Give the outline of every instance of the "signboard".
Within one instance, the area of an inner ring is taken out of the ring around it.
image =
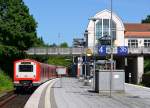
[[[89,47],[86,51],[86,55],[89,56],[91,56],[93,53],[91,49]]]
[[[101,56],[105,56],[106,54],[106,46],[102,45],[103,46],[99,46],[98,50],[98,54]]]
[[[106,56],[106,55],[111,53],[111,51],[110,47],[106,47],[105,45],[102,45],[98,47],[98,54],[101,56]],[[128,54],[128,47],[126,46],[118,46],[116,50],[115,49],[115,53],[118,55],[125,56]],[[114,54],[114,49],[113,52]]]
[[[66,68],[63,68],[59,67],[55,69],[57,70],[56,71],[58,75],[66,75]]]
[[[117,48],[117,54],[120,55],[124,55],[124,56],[128,54],[128,47],[126,46],[120,46],[118,47]]]

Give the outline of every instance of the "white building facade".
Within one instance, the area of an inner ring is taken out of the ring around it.
[[[96,15],[91,18],[87,27],[88,35],[86,36],[87,46],[88,47],[90,48],[94,46],[95,45],[96,47],[99,43],[100,44],[98,40],[105,36],[110,36],[113,40],[113,46],[127,46],[130,48],[135,48],[150,47],[150,24],[139,24],[129,23],[124,24],[120,17],[118,17],[113,11],[112,14],[112,22],[111,19],[111,11],[110,11],[106,9],[97,13]],[[132,71],[134,70],[134,72],[128,72],[128,74],[134,74],[134,78],[136,75],[136,83],[138,83],[141,81],[143,73],[144,73],[144,59],[143,55],[139,55],[138,57],[137,55],[134,65],[137,68],[135,69],[131,69]],[[93,21],[94,18],[97,21]],[[94,40],[95,38],[95,42]]]
[[[88,40],[87,44],[88,42],[88,47],[93,47],[94,43],[94,34],[95,36],[95,44],[99,43],[98,42],[98,39],[102,37],[107,35],[108,36],[112,35],[115,43],[116,42],[117,42],[116,46],[125,46],[124,31],[125,30],[124,25],[121,19],[114,13],[112,13],[112,27],[111,24],[111,12],[108,10],[104,10],[96,14],[93,18],[98,19],[95,22],[91,20],[90,21],[87,28],[88,34]],[[111,26],[112,28],[112,33],[111,30]],[[95,28],[94,26],[95,24]],[[95,29],[95,33],[94,31]]]

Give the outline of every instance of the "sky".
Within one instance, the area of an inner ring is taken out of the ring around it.
[[[28,7],[31,15],[33,15],[33,16],[38,24],[37,32],[38,36],[42,36],[45,43],[49,44],[53,44],[54,43],[59,44],[63,42],[67,42],[71,47],[72,45],[73,38],[83,38],[84,31],[86,30],[89,21],[88,19],[90,18],[100,11],[104,10],[105,9],[110,9],[110,0],[23,0]],[[146,18],[147,15],[150,15],[150,0],[112,0],[113,1],[113,12],[114,12],[121,18],[124,23],[140,23],[142,19]]]

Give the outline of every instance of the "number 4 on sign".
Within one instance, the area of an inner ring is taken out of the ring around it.
[[[106,55],[106,46],[100,46],[98,50],[99,55],[102,56]]]
[[[104,52],[102,45],[99,50],[101,51],[99,52]]]

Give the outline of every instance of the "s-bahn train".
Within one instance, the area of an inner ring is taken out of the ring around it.
[[[14,62],[14,86],[16,89],[24,87],[36,87],[48,80],[54,78],[56,78],[58,76],[56,71],[57,67],[58,66],[53,65],[49,65],[47,64],[41,63],[37,61],[29,59],[22,59],[24,60],[19,60]],[[58,67],[59,69],[59,66]]]

